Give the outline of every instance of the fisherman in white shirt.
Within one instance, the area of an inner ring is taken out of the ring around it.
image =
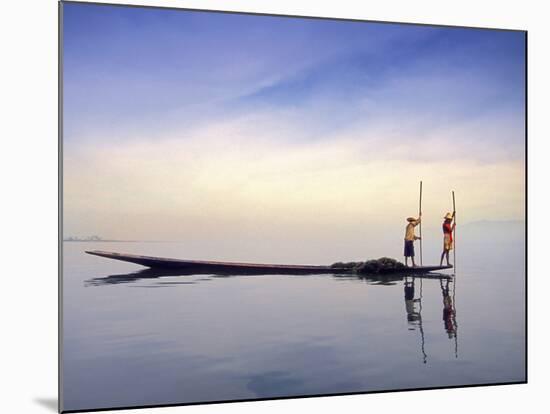
[[[408,266],[408,258],[410,257],[412,262],[412,266],[416,267],[414,259],[415,254],[414,249],[414,241],[420,239],[420,237],[416,236],[414,232],[417,225],[420,224],[421,218],[421,212],[418,218],[411,217],[407,218],[407,223],[404,241],[404,247],[405,265]]]

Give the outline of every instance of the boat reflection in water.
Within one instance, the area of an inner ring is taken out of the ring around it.
[[[197,272],[191,272],[187,273],[181,270],[159,269],[146,268],[142,270],[125,274],[117,274],[104,277],[99,277],[91,279],[85,281],[85,286],[95,286],[119,284],[132,283],[144,279],[156,279],[164,277],[197,275]],[[183,281],[176,283],[180,284],[192,284],[196,281]]]
[[[218,271],[214,273],[211,271],[203,271],[179,269],[161,268],[146,268],[146,269],[124,274],[117,274],[89,279],[85,281],[85,286],[95,286],[127,283],[131,283],[143,279],[153,279],[165,277],[205,275],[209,277],[255,276],[272,275],[293,275],[301,277],[314,276],[316,273],[306,274],[298,274],[282,272],[242,273],[237,273],[233,271]],[[362,275],[350,273],[325,274],[341,280],[355,280],[360,279],[370,284],[385,285],[394,285],[410,276],[402,274],[378,275]],[[414,278],[444,279],[445,280],[453,277],[446,274],[430,272],[423,275],[418,275]]]
[[[444,329],[449,339],[454,339],[455,345],[455,357],[458,358],[458,349],[457,326],[455,300],[455,288],[456,274],[452,276],[447,274],[433,272],[422,275],[409,276],[405,274],[375,275],[336,274],[328,275],[340,280],[361,280],[371,285],[394,286],[403,280],[405,308],[407,324],[410,331],[419,332],[419,344],[423,364],[427,363],[428,358],[422,313],[423,287],[423,279],[439,279],[443,303],[443,317]],[[232,272],[219,272],[215,274],[208,272],[187,271],[179,269],[158,269],[149,268],[126,274],[117,274],[85,280],[85,287],[134,283],[140,280],[155,279],[178,276],[197,276],[204,275],[204,278],[176,281],[159,282],[145,287],[158,287],[168,285],[175,285],[194,284],[219,278],[242,276],[251,276],[251,274],[236,274]],[[299,277],[307,277],[305,274]]]

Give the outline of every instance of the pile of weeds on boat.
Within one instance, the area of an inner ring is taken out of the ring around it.
[[[396,270],[400,269],[405,268],[404,264],[394,259],[386,257],[382,257],[382,258],[364,261],[365,262],[337,262],[331,265],[331,268],[338,269],[347,269],[355,272],[361,274],[372,274],[383,273],[389,270]]]

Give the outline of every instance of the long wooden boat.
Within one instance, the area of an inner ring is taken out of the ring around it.
[[[339,274],[352,273],[353,271],[349,269],[315,265],[299,265],[265,264],[210,261],[185,260],[145,256],[104,251],[94,250],[85,252],[88,254],[121,261],[133,263],[154,269],[176,270],[180,274],[199,274],[203,273],[220,274],[317,274],[321,273],[332,274]],[[451,266],[419,266],[415,267],[407,267],[395,269],[386,269],[379,273],[388,274],[424,274],[429,272],[453,268]]]

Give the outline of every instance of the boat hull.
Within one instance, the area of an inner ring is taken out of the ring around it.
[[[136,255],[94,250],[85,252],[88,254],[121,261],[133,263],[154,269],[177,270],[179,274],[296,274],[346,274],[353,273],[352,269],[336,268],[329,266],[264,264],[208,261],[186,260]],[[417,267],[407,267],[396,269],[386,269],[378,272],[382,274],[420,274],[452,268],[452,266],[419,266]]]

